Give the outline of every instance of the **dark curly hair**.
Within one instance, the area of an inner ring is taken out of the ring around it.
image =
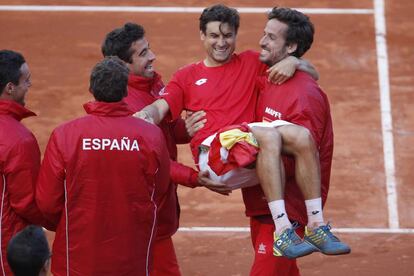
[[[18,86],[21,74],[20,67],[26,62],[23,56],[19,53],[14,51],[8,50],[1,50],[0,53],[0,95],[1,95],[6,85],[10,82]]]
[[[90,80],[90,90],[94,96],[97,101],[110,102],[116,102],[121,100],[127,95],[127,91],[128,77],[129,72],[128,68],[124,62],[117,57],[113,56],[108,56],[110,57],[105,57],[102,61],[96,64],[91,73]]]
[[[297,43],[297,47],[296,51],[290,54],[297,57],[301,57],[311,46],[313,42],[314,31],[314,27],[308,16],[296,10],[287,8],[274,7],[268,14],[268,20],[275,19],[286,24],[288,27],[285,36],[286,44],[288,45]]]
[[[239,14],[237,10],[226,6],[221,4],[217,4],[204,9],[199,19],[199,27],[202,32],[206,35],[206,26],[209,22],[218,21],[222,23],[226,23],[235,29],[236,35],[238,30],[240,22],[240,18]]]
[[[133,23],[127,22],[123,27],[115,29],[106,35],[105,39],[102,44],[101,49],[102,53],[104,57],[109,56],[117,56],[122,60],[128,63],[132,63],[131,57],[133,53],[131,49],[132,43],[143,38],[145,33],[144,28],[140,25]]]

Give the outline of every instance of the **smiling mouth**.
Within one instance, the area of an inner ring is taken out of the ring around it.
[[[215,49],[213,50],[220,53],[224,53],[227,52],[228,48],[224,48],[226,49]]]
[[[261,54],[266,54],[271,52],[267,49],[263,48],[262,49],[260,53]]]

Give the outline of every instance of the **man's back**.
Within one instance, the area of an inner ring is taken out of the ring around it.
[[[38,195],[38,203],[43,212],[58,225],[53,249],[52,272],[56,275],[66,274],[67,264],[72,275],[146,275],[149,247],[154,234],[156,204],[167,189],[169,181],[169,162],[168,153],[161,133],[158,128],[138,119],[131,117],[131,113],[124,102],[109,103],[93,102],[84,106],[90,115],[69,122],[57,128],[51,136],[46,152],[39,179]]]

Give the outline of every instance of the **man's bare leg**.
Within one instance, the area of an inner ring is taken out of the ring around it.
[[[258,142],[260,150],[259,151],[256,162],[256,170],[260,183],[260,184],[267,199],[268,203],[276,229],[276,234],[278,235],[286,229],[292,227],[287,215],[283,198],[284,192],[284,183],[282,175],[281,148],[282,150],[282,139],[277,129],[273,128],[257,127],[251,127],[251,131]]]
[[[300,238],[295,232],[288,218],[285,208],[285,204],[283,199],[284,193],[284,171],[282,168],[283,165],[281,161],[282,137],[276,128],[251,127],[251,131],[254,135],[259,145],[260,149],[256,163],[256,170],[263,190],[267,198],[270,211],[275,224],[275,240],[273,246],[273,254],[276,256],[284,256],[290,258],[295,258],[307,255],[315,251],[314,247],[304,242]]]
[[[320,169],[319,154],[311,134],[306,128],[296,125],[285,125],[277,128],[282,137],[282,152],[288,154],[293,155],[295,159],[295,173],[296,181],[305,199],[308,217],[308,226],[314,228],[324,224],[321,196],[321,182]]]
[[[281,134],[283,143],[282,151],[286,153],[294,155],[296,163],[296,178],[297,182],[300,187],[305,198],[305,202],[308,218],[308,224],[305,230],[304,240],[324,254],[333,255],[348,254],[351,250],[349,246],[341,241],[331,233],[329,224],[325,224],[323,219],[320,182],[320,164],[317,149],[310,133],[306,128],[294,125],[287,125],[277,128]]]

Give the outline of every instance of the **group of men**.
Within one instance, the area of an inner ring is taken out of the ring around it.
[[[269,14],[263,37],[260,41],[261,52],[248,51],[234,54],[240,15],[236,10],[222,5],[215,5],[205,9],[200,17],[200,36],[206,50],[206,59],[178,70],[166,87],[153,66],[155,55],[150,48],[142,26],[130,22],[108,33],[102,44],[104,59],[93,68],[90,78],[90,90],[95,100],[83,105],[88,115],[63,124],[54,130],[50,138],[40,168],[40,152],[35,137],[18,121],[34,114],[24,107],[26,94],[31,84],[29,67],[20,53],[5,50],[0,52],[0,123],[2,130],[0,134],[1,210],[1,268],[4,275],[11,275],[5,256],[6,246],[11,237],[31,222],[56,232],[51,267],[53,275],[181,275],[171,237],[177,231],[180,212],[177,195],[177,183],[192,188],[201,186],[226,195],[231,188],[222,178],[213,178],[214,171],[195,170],[177,162],[177,144],[190,143],[196,163],[203,153],[208,153],[210,144],[204,143],[206,138],[228,126],[246,122],[283,120],[290,123],[284,129],[296,126],[301,131],[272,131],[279,128],[250,128],[260,145],[256,164],[259,181],[273,185],[256,185],[242,188],[255,255],[250,275],[300,275],[295,258],[318,251],[328,254],[346,254],[350,249],[330,233],[330,226],[323,223],[322,208],[327,196],[333,149],[333,132],[328,100],[311,75],[317,78],[317,74],[307,62],[299,59],[311,46],[313,39],[313,25],[306,16],[294,10],[275,7]],[[157,127],[131,115],[143,109],[139,117],[155,106]],[[183,110],[194,112],[185,122],[180,116]],[[299,237],[304,235],[305,225],[312,226],[305,235],[306,243]],[[288,243],[294,244],[293,252],[284,249]],[[267,70],[274,83],[268,81]],[[282,165],[279,157],[285,152]]]

